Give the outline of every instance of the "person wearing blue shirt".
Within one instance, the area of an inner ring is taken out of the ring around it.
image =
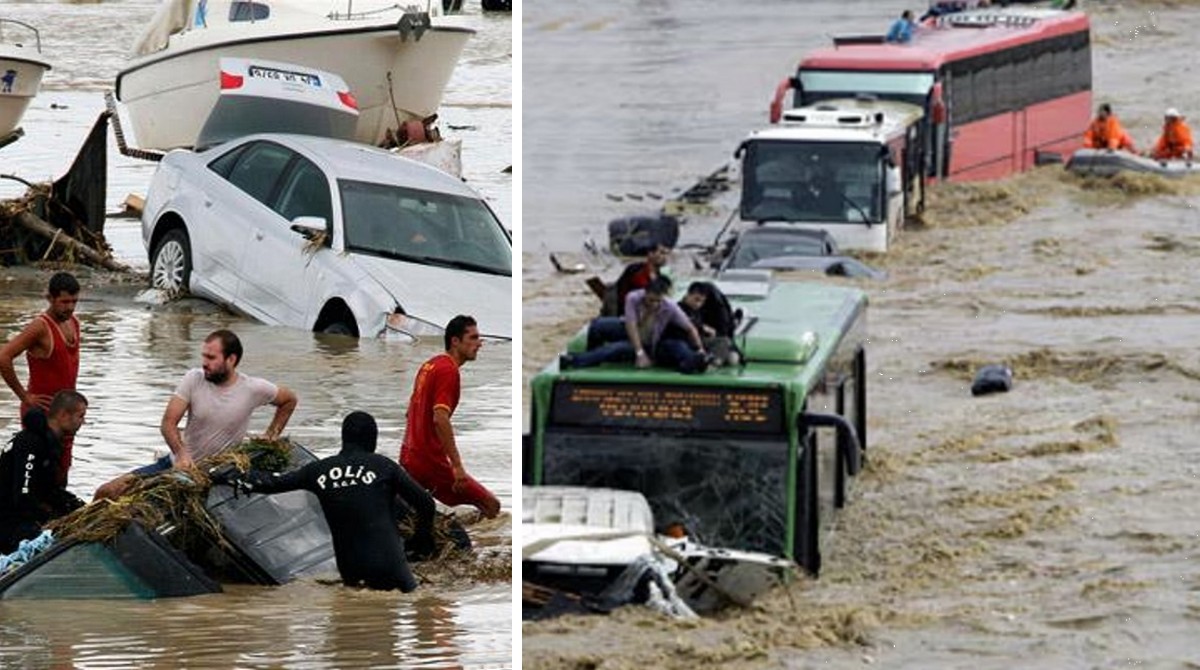
[[[900,17],[893,24],[885,37],[885,41],[891,43],[906,43],[911,42],[914,23],[912,10],[905,10]]]

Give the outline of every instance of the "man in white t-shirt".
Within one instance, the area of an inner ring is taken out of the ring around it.
[[[263,436],[274,440],[281,434],[297,404],[297,396],[288,388],[236,371],[244,352],[239,338],[230,330],[217,330],[205,339],[201,353],[202,367],[189,370],[179,383],[164,412],[161,425],[161,432],[171,453],[152,464],[133,471],[132,475],[152,475],[169,469],[191,467],[194,463],[240,443],[246,436],[251,416],[256,408],[269,404],[275,406],[275,413]],[[131,475],[125,475],[98,488],[94,498],[114,499],[120,496],[132,481]],[[187,415],[187,426],[181,431],[178,424]]]

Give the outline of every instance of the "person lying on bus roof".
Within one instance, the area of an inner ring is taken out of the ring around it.
[[[626,300],[624,317],[600,317],[589,323],[587,352],[562,354],[559,360],[560,370],[594,366],[606,362],[634,360],[639,369],[655,365],[672,368],[684,373],[703,373],[709,365],[709,358],[699,332],[678,305],[666,299],[672,285],[666,276],[658,276],[646,288],[631,292]],[[664,338],[664,333],[669,323],[678,326],[686,334],[686,339]]]
[[[987,8],[991,6],[990,0],[931,0],[929,7],[925,13],[918,19],[918,23],[923,23],[928,19],[964,11],[973,8]]]
[[[1085,133],[1084,142],[1085,148],[1114,150],[1118,149],[1131,152],[1136,152],[1131,136],[1123,127],[1113,112],[1110,104],[1104,103],[1099,106],[1096,118],[1090,124]]]
[[[899,19],[894,22],[890,28],[885,38],[885,42],[894,43],[907,43],[911,41],[913,32],[915,25],[912,10],[904,10]]]
[[[1152,151],[1152,157],[1158,160],[1185,159],[1189,161],[1193,159],[1193,143],[1191,131],[1184,119],[1175,108],[1170,108],[1165,111],[1163,130]]]

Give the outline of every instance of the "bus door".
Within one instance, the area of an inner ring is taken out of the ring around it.
[[[927,116],[929,120],[926,141],[928,149],[929,167],[928,176],[938,179],[946,179],[950,163],[951,137],[950,133],[951,103],[946,94],[949,89],[950,79],[949,70],[944,70],[940,78],[931,89],[927,104]]]
[[[835,512],[846,505],[850,478],[859,473],[864,457],[854,420],[845,415],[845,396],[848,390],[853,395],[855,390],[846,388],[847,376],[830,374],[832,378],[811,393],[797,419],[797,425],[800,447],[797,451],[797,504],[794,557],[797,562],[814,575],[819,573],[821,561],[820,549],[833,525]]]
[[[904,202],[904,220],[924,213],[924,188],[923,167],[926,163],[926,145],[924,123],[914,123],[907,128],[900,151]]]

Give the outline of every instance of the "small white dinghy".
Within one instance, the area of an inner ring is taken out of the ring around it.
[[[647,604],[675,617],[691,617],[733,604],[745,606],[767,590],[783,582],[796,566],[791,561],[766,554],[705,547],[687,538],[668,537],[656,534],[651,508],[643,495],[632,491],[565,486],[523,487],[522,538],[523,579],[538,588],[589,600],[599,612],[630,603]]]
[[[1073,154],[1066,165],[1066,169],[1081,175],[1111,177],[1120,172],[1134,172],[1156,174],[1168,177],[1179,177],[1190,174],[1200,173],[1200,163],[1182,160],[1161,161],[1124,151],[1089,149],[1080,149]]]

